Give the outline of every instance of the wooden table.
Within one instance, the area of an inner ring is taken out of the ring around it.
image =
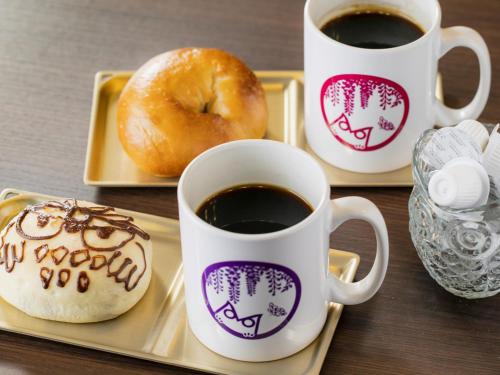
[[[302,16],[304,0],[208,1],[204,0],[138,1],[0,0],[0,188],[12,187],[64,196],[73,196],[97,202],[169,217],[177,217],[176,189],[101,189],[83,186],[82,180],[94,73],[103,69],[133,69],[155,54],[181,46],[211,46],[226,49],[239,56],[255,69],[301,69],[303,65]],[[373,200],[385,215],[390,235],[391,257],[386,281],[377,296],[367,303],[345,308],[323,367],[323,373],[374,374],[422,373],[427,374],[500,374],[500,296],[483,300],[469,301],[452,296],[439,287],[427,274],[417,256],[409,236],[407,206],[410,188],[379,188],[375,189],[334,189],[333,196],[360,195]],[[98,374],[191,373],[181,369],[7,333],[0,331],[0,374]],[[500,12],[500,0],[442,0],[445,25],[464,24],[475,28],[486,38],[492,57],[494,78],[500,73],[500,33],[497,25]],[[447,103],[454,105],[465,104],[475,90],[478,73],[475,59],[470,51],[453,51],[442,63]],[[365,223],[351,222],[341,227],[332,238],[336,248],[356,250],[363,258],[358,276],[365,275],[373,258],[373,235]],[[500,121],[500,84],[494,80],[490,99],[483,120]]]

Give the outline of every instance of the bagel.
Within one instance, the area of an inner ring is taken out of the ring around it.
[[[191,160],[204,151],[219,144],[234,140],[264,137],[267,125],[267,106],[264,90],[253,72],[242,62],[232,55],[222,50],[201,48],[183,48],[158,55],[147,62],[131,77],[120,96],[117,111],[117,122],[119,138],[125,151],[138,167],[148,173],[163,177],[179,176]]]
[[[11,220],[0,233],[0,297],[20,310],[31,316],[51,320],[76,323],[96,322],[111,319],[129,310],[142,298],[150,283],[152,272],[152,243],[148,234],[133,223],[133,218],[116,213],[112,208],[99,206],[86,202],[70,199],[66,200],[45,202],[27,207]]]

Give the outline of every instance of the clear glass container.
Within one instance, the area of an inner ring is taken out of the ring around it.
[[[416,144],[413,155],[413,173],[414,187],[409,200],[409,227],[413,243],[422,262],[429,273],[444,289],[458,296],[472,299],[492,296],[500,292],[500,201],[491,196],[487,204],[473,209],[457,210],[437,206],[429,197],[427,187],[433,168],[421,157],[423,149],[436,130],[427,130]]]

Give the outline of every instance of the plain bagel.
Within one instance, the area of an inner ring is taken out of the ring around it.
[[[117,115],[119,138],[126,152],[141,169],[153,175],[167,177],[179,176],[190,161],[204,151],[219,144],[234,140],[250,138],[263,138],[267,125],[267,106],[263,88],[253,72],[241,61],[227,52],[216,49],[194,48],[183,48],[156,56],[143,65],[131,78],[120,96]]]

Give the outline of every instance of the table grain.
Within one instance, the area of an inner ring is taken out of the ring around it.
[[[176,190],[167,188],[96,188],[84,186],[82,182],[94,73],[99,70],[135,69],[150,57],[167,50],[185,46],[202,46],[223,48],[239,56],[255,70],[303,69],[302,15],[304,2],[300,0],[258,0],[248,1],[226,0],[142,0],[81,0],[0,0],[0,189],[10,187],[62,196],[72,196],[101,203],[177,219]],[[379,293],[367,303],[345,308],[322,369],[324,374],[500,374],[500,297],[471,301],[455,297],[442,290],[427,274],[417,256],[408,233],[407,203],[410,192],[409,188],[333,189],[333,197],[360,195],[373,200],[380,208],[386,220],[390,236],[391,255],[387,277]],[[0,374],[187,374],[191,371],[0,331]],[[492,56],[493,80],[491,96],[481,119],[491,122],[500,120],[500,87],[497,79],[500,68],[500,36],[498,24],[500,0],[441,0],[444,26],[463,24],[477,29],[485,38]],[[477,62],[471,51],[455,50],[441,62],[447,103],[456,106],[465,104],[473,96],[478,78]],[[343,225],[332,237],[332,244],[337,248],[357,251],[363,257],[358,278],[366,274],[373,259],[374,235],[366,224],[354,221]]]

